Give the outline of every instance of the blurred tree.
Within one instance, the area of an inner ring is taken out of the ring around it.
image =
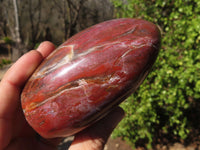
[[[16,0],[11,1],[13,2],[14,12],[13,11],[14,20],[13,27],[14,25],[13,38],[13,39],[15,42],[12,49],[12,54],[11,58],[14,62],[15,61],[20,57],[22,53],[20,49],[21,49],[22,46],[21,41],[22,43],[20,31],[20,26],[18,9],[18,5]]]
[[[77,1],[69,0],[53,0],[54,4],[58,11],[60,16],[62,17],[62,24],[65,34],[63,39],[64,39],[63,41],[67,39],[73,35],[74,33],[75,35],[75,28],[78,22],[79,14],[80,16],[80,11],[83,5],[87,0],[75,0]]]
[[[39,37],[40,32],[39,31],[38,33],[41,22],[41,16],[42,10],[41,12],[42,7],[42,3],[43,4],[41,0],[27,0],[28,6],[28,11],[30,23],[31,35],[31,42],[29,42],[33,44],[32,48],[37,41]]]
[[[0,36],[7,36],[7,27],[6,29],[7,22],[4,14],[5,12],[3,8],[3,5],[1,5],[2,1],[2,0],[0,2],[0,19],[1,17],[0,22]]]
[[[25,53],[28,49],[32,49],[42,41],[46,40],[50,40],[57,45],[61,44],[62,42],[70,37],[76,33],[92,25],[105,20],[112,19],[113,16],[112,11],[113,7],[112,3],[108,0],[55,0],[51,1],[43,0],[0,0],[0,38],[9,37],[14,41],[16,41],[18,38],[16,40],[16,31],[21,39],[21,47],[16,47],[21,53]],[[15,48],[15,43],[12,44],[12,48]],[[17,50],[13,49],[13,53],[17,52]],[[15,1],[17,4],[13,5]],[[17,24],[15,23],[17,18]],[[13,55],[18,57],[16,54]],[[15,29],[17,25],[17,30]]]
[[[17,1],[15,0],[13,0],[14,11],[15,21],[15,39],[16,43],[19,43],[20,45],[21,41],[20,31],[19,22],[19,17],[18,8]]]

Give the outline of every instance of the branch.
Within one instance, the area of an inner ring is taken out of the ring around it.
[[[53,1],[55,5],[58,9],[58,10],[62,15],[64,13],[62,8],[61,5],[56,1],[58,0],[53,0]]]
[[[70,0],[68,0],[71,5],[69,6],[73,6],[71,8],[73,7],[75,10],[75,15],[71,18],[73,18],[72,23],[73,27],[74,26],[78,19],[80,14],[80,11],[83,6],[83,4],[88,0],[80,0],[78,6],[77,4],[77,8]],[[72,13],[72,12],[71,11],[71,13]]]
[[[42,6],[41,8],[42,4],[42,1],[40,0],[38,0],[38,4],[36,8],[36,9],[39,8],[38,19],[36,25],[35,36],[36,40],[39,35],[39,31],[38,33],[41,19],[41,10]]]
[[[75,8],[76,12],[78,8],[76,7],[72,1],[68,0],[67,0],[69,5],[70,5],[71,9],[73,7],[74,10]],[[72,7],[71,8],[71,6],[72,6]]]
[[[34,19],[32,7],[32,0],[29,0],[29,4],[28,2],[29,6],[28,4],[29,8],[29,17],[31,25],[31,32],[32,40],[34,40],[34,30],[35,32],[34,25],[34,20],[33,22]]]

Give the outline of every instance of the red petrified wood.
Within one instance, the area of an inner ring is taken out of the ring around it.
[[[153,23],[138,19],[115,19],[98,24],[87,29],[77,34],[58,47],[50,56],[45,59],[32,76],[27,83],[22,93],[21,99],[23,111],[28,122],[40,135],[46,138],[62,137],[72,135],[105,116],[110,110],[121,102],[137,89],[149,72],[158,55],[160,44],[160,33],[157,27]]]

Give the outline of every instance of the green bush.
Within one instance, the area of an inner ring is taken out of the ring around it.
[[[152,1],[142,0],[129,0],[125,1],[121,0],[112,0],[115,7],[115,13],[117,18],[124,17],[139,18],[145,19],[154,23],[160,27],[162,35],[162,46],[157,61],[153,67],[152,71],[144,82],[135,93],[131,96],[123,103],[121,105],[126,112],[126,116],[120,124],[120,126],[114,131],[113,136],[120,136],[122,137],[134,145],[137,142],[142,139],[146,141],[147,147],[151,147],[151,143],[155,140],[155,135],[159,133],[166,134],[172,134],[182,139],[187,138],[191,127],[191,124],[188,113],[193,103],[200,103],[200,0],[178,0],[174,1],[170,0],[156,0]]]

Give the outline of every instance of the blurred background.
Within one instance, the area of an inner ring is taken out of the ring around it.
[[[45,0],[0,0],[0,66],[2,71],[6,70],[6,66],[13,63],[23,54],[32,49],[36,48],[42,41],[47,40],[51,41],[57,46],[78,32],[90,26],[106,20],[117,18],[141,18],[155,23],[160,29],[162,36],[162,44],[159,56],[151,72],[139,89],[124,102],[121,105],[126,112],[126,116],[113,133],[111,137],[117,137],[116,144],[111,140],[110,145],[112,150],[117,149],[142,149],[185,149],[196,150],[200,149],[200,52],[200,0],[53,0],[49,1]],[[105,149],[109,149],[109,142]],[[122,142],[125,141],[126,145]]]

